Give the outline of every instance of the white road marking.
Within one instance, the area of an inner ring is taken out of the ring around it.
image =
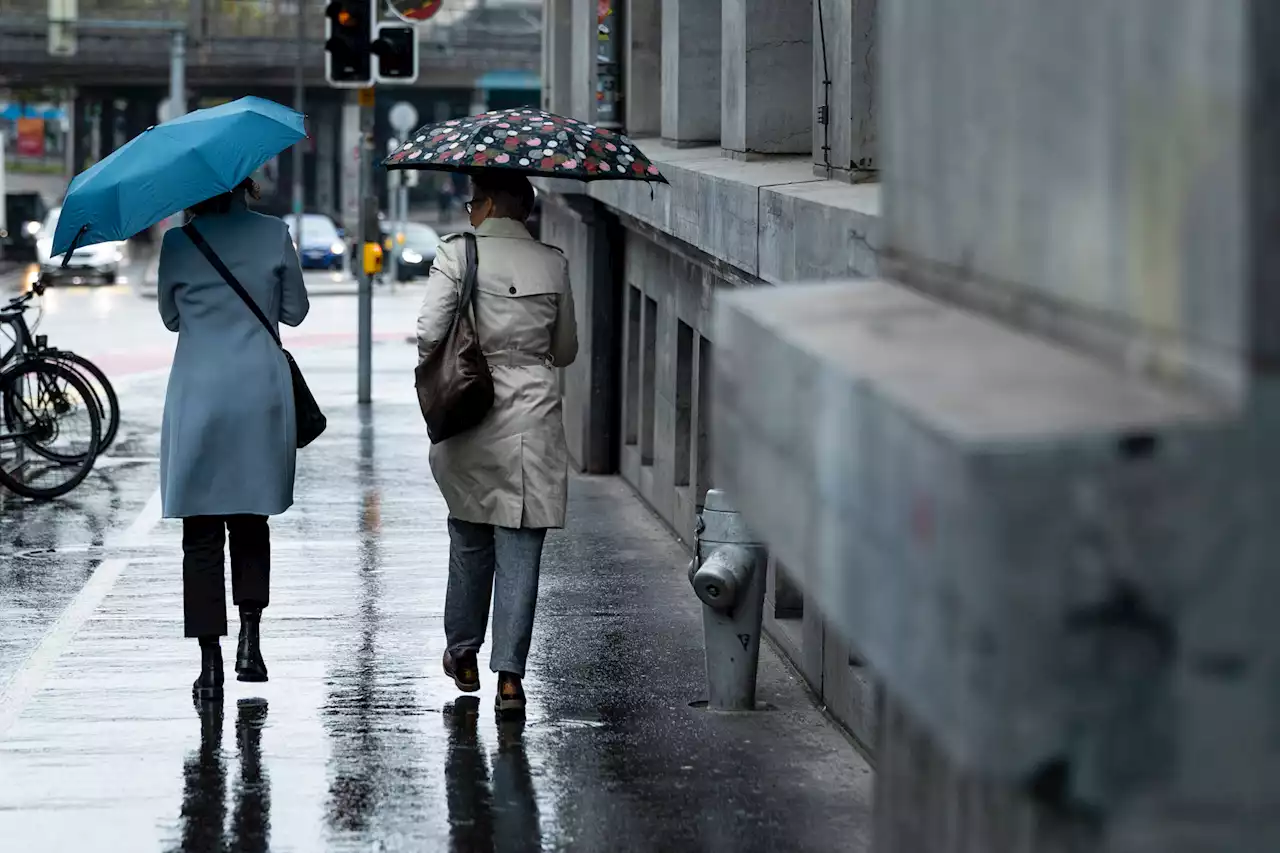
[[[125,559],[111,559],[101,564],[46,634],[40,644],[23,663],[0,692],[0,741],[4,738],[8,730],[21,714],[28,701],[37,693],[60,656],[82,626],[91,616],[113,587],[129,561]]]
[[[80,629],[92,616],[110,592],[131,560],[127,558],[112,558],[102,562],[47,632],[41,642],[0,690],[0,741],[19,717],[30,699],[38,693],[48,675]],[[108,548],[128,548],[144,544],[163,513],[158,488],[131,525],[119,534],[108,539]]]

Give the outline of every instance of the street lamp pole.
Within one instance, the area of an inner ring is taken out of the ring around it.
[[[176,118],[186,114],[187,110],[185,93],[186,89],[185,73],[186,69],[186,33],[184,29],[174,29],[172,33],[171,50],[170,91],[170,118]]]
[[[300,251],[302,247],[303,213],[305,204],[304,171],[305,157],[303,151],[303,146],[301,142],[292,148],[292,206],[294,215],[295,237]],[[307,0],[298,0],[296,26],[296,45],[295,90],[294,95],[295,109],[298,113],[305,114],[305,76],[304,71],[306,40],[306,10]]]

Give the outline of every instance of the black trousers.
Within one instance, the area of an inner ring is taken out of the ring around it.
[[[266,607],[269,603],[270,541],[267,516],[234,515],[230,516],[200,516],[184,518],[183,527],[183,550],[184,628],[186,637],[225,636],[228,632],[225,586],[224,550],[229,533],[233,603],[238,606]]]

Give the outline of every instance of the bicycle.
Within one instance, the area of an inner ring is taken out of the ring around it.
[[[0,372],[0,409],[4,410],[0,434],[0,484],[18,495],[39,500],[49,500],[67,494],[85,479],[94,466],[101,437],[101,417],[92,400],[93,392],[82,376],[61,364],[36,357],[21,360]]]
[[[98,453],[104,453],[116,439],[120,423],[120,413],[116,391],[103,371],[88,359],[73,352],[49,347],[45,336],[33,334],[33,330],[26,322],[25,315],[34,297],[43,293],[44,283],[38,281],[30,292],[11,300],[4,308],[0,308],[0,325],[8,325],[14,329],[14,345],[0,356],[0,370],[15,361],[30,358],[41,358],[59,363],[82,376],[92,392],[89,399],[97,408],[102,424],[102,435]]]

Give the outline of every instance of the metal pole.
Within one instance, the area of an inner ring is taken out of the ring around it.
[[[372,402],[371,384],[372,360],[372,276],[364,262],[365,248],[371,237],[376,240],[376,202],[372,198],[372,182],[374,115],[373,89],[360,92],[360,146],[359,197],[360,201],[358,245],[359,283],[358,310],[358,402],[364,404]]]
[[[303,246],[303,214],[305,205],[304,170],[304,156],[302,142],[292,148],[293,183],[292,188],[292,205],[294,216],[295,236],[300,252]],[[297,17],[296,42],[295,88],[294,97],[296,111],[305,114],[305,85],[304,68],[306,41],[306,1],[299,0]]]
[[[186,54],[186,33],[182,30],[174,30],[172,35],[171,50],[170,90],[171,118],[175,118],[186,114],[187,110],[185,94],[186,88],[185,76]]]

